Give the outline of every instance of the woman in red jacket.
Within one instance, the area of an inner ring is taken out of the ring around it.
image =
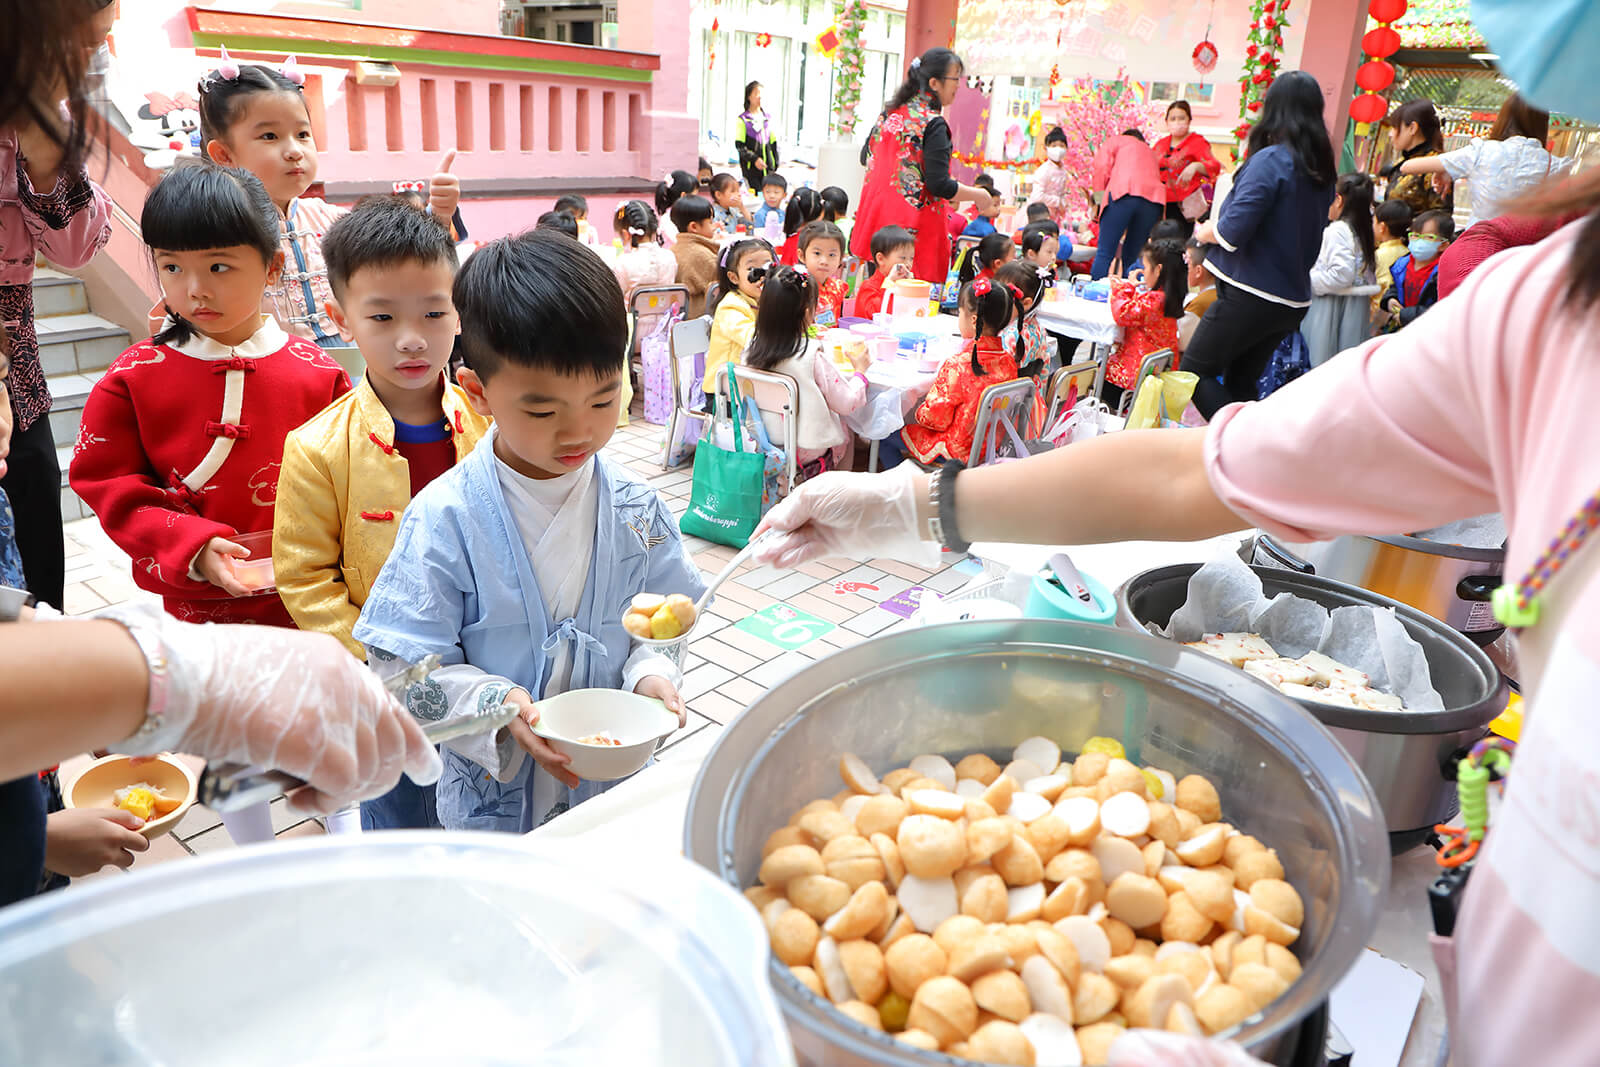
[[[1166,191],[1165,218],[1177,220],[1184,228],[1184,240],[1192,235],[1194,222],[1205,214],[1203,210],[1186,216],[1183,207],[1184,201],[1201,192],[1204,186],[1215,182],[1222,170],[1222,163],[1214,154],[1208,141],[1200,134],[1191,132],[1192,111],[1188,101],[1178,100],[1169,105],[1165,118],[1169,135],[1156,143],[1154,150]]]

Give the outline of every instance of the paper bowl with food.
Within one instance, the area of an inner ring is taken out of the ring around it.
[[[663,595],[644,593],[634,597],[622,620],[623,625],[637,644],[647,647],[671,659],[679,669],[683,669],[689,637],[699,615],[695,601],[684,594]]]
[[[110,755],[94,761],[65,789],[63,801],[66,808],[123,808],[147,820],[139,831],[151,840],[173,828],[197,797],[198,780],[189,767],[174,756],[163,754],[137,763],[130,756]]]
[[[626,777],[641,769],[650,759],[661,740],[679,728],[678,716],[658,700],[619,690],[598,688],[573,690],[537,703],[539,720],[532,730],[570,760],[569,769],[583,780],[610,781]]]

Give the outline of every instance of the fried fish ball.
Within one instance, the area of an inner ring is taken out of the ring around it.
[[[948,960],[944,950],[927,934],[912,933],[893,943],[884,953],[888,979],[893,991],[908,1000],[912,999],[923,983],[946,972]]]
[[[978,1009],[970,989],[955,977],[940,976],[926,982],[916,991],[908,1018],[908,1027],[927,1032],[938,1040],[942,1047],[964,1040],[977,1028]]]
[[[909,815],[900,824],[896,837],[901,859],[910,874],[927,879],[948,878],[967,863],[966,837],[960,823],[930,815]]]
[[[868,797],[856,813],[854,822],[858,833],[869,838],[874,834],[882,833],[894,836],[900,824],[909,813],[909,804],[903,799],[888,792]]]
[[[774,954],[784,963],[792,967],[808,964],[813,958],[821,933],[817,923],[804,911],[796,907],[790,907],[775,920],[771,928],[771,941]]]
[[[1199,775],[1191,774],[1178,781],[1176,795],[1176,806],[1190,812],[1199,817],[1202,823],[1215,823],[1221,819],[1221,809],[1220,798],[1214,785],[1207,779]]]
[[[780,847],[767,856],[761,865],[758,876],[763,884],[776,889],[783,889],[792,881],[803,876],[824,874],[825,866],[817,850],[807,845],[795,844]]]
[[[997,1020],[987,1022],[976,1030],[967,1042],[969,1057],[987,1063],[1034,1067],[1036,1061],[1033,1047],[1020,1028],[1013,1022]]]

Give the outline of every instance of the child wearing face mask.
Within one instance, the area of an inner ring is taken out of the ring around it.
[[[1067,214],[1068,173],[1064,165],[1068,144],[1066,135],[1060,126],[1052,128],[1045,136],[1046,161],[1034,172],[1032,186],[1027,204],[1043,204],[1048,210],[1049,218],[1061,226],[1066,224]]]
[[[1395,332],[1412,322],[1438,301],[1439,256],[1455,237],[1454,219],[1448,211],[1436,210],[1423,213],[1415,218],[1408,242],[1408,253],[1396,260],[1390,271],[1389,286],[1380,296],[1380,308],[1391,316],[1384,331]]]

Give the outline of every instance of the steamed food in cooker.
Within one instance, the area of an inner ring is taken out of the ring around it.
[[[1008,765],[976,752],[953,764],[941,755],[923,755],[881,776],[853,753],[840,757],[844,791],[805,805],[764,843],[758,884],[745,892],[765,920],[774,954],[804,986],[856,1021],[915,1048],[1000,1064],[1099,1064],[1124,1028],[1149,1027],[1199,1035],[1220,1034],[1267,1006],[1298,978],[1302,966],[1289,948],[1298,937],[1305,910],[1273,850],[1223,821],[1220,799],[1210,780],[1132,764],[1114,738],[1092,738],[1074,760],[1048,738],[1034,737],[1017,746]]]
[[[1279,656],[1260,635],[1240,633],[1206,634],[1200,641],[1185,643],[1190,647],[1236,666],[1276,687],[1288,696],[1342,707],[1379,711],[1406,711],[1400,697],[1371,688],[1368,675],[1314,650],[1296,659]]]

